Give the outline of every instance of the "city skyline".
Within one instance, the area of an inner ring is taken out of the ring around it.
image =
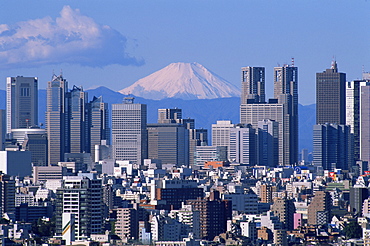
[[[299,103],[305,105],[314,103],[315,93],[315,74],[328,67],[334,56],[338,62],[340,71],[345,72],[349,81],[361,78],[362,69],[369,70],[370,65],[366,59],[368,55],[367,33],[361,28],[370,18],[366,11],[370,3],[366,2],[347,3],[343,1],[334,3],[325,2],[293,3],[289,1],[278,2],[268,1],[256,2],[252,4],[240,1],[225,5],[220,1],[212,1],[212,8],[207,7],[211,2],[181,1],[176,3],[166,2],[153,3],[144,1],[122,3],[117,1],[108,4],[95,1],[91,3],[62,1],[55,3],[40,1],[30,6],[4,1],[0,9],[0,26],[2,49],[0,53],[0,76],[5,77],[21,75],[39,77],[40,88],[46,88],[46,83],[54,72],[62,70],[71,82],[87,89],[100,85],[104,85],[113,90],[117,91],[127,87],[136,81],[174,62],[198,62],[240,88],[239,79],[239,67],[263,65],[269,71],[278,65],[291,64],[291,57],[295,58],[295,66],[300,67]],[[68,48],[66,39],[80,38],[88,48],[81,51],[75,46]],[[100,39],[87,29],[83,31],[77,28],[76,22],[83,26],[89,26],[99,33],[104,33],[109,39]],[[29,33],[35,36],[45,37],[50,47],[36,39],[36,46],[29,42]],[[272,86],[266,88],[266,98],[272,98],[273,90]],[[266,72],[266,83],[273,81],[273,72]],[[32,51],[43,53],[44,57],[31,57]],[[295,31],[291,32],[281,32],[285,27]],[[73,31],[81,36],[66,36]],[[26,37],[26,43],[20,42],[22,37]],[[337,33],[346,33],[339,38]],[[122,50],[124,55],[117,56]],[[6,88],[2,83],[0,89]]]

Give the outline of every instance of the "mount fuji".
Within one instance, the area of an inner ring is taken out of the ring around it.
[[[121,93],[125,95],[130,94],[148,99],[160,100],[166,98],[176,98],[189,100],[194,99],[210,99],[232,97],[240,97],[240,89],[224,79],[209,70],[200,64],[196,63],[172,63],[164,68],[154,73],[135,82],[135,83],[128,87],[119,91]]]

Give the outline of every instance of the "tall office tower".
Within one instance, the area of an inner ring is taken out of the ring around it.
[[[90,126],[89,136],[90,144],[90,152],[92,157],[96,156],[95,155],[95,145],[102,145],[101,141],[104,140],[106,145],[109,145],[110,141],[110,137],[109,118],[108,104],[103,102],[102,96],[98,97],[98,98],[94,97],[87,105],[88,109],[88,126]]]
[[[284,112],[284,118],[285,123],[283,127],[283,138],[284,140],[283,151],[285,154],[284,159],[284,163],[294,164],[298,163],[298,68],[293,66],[287,66],[280,67],[274,67],[274,98],[279,100],[277,102],[286,105]]]
[[[278,125],[278,158],[277,163],[281,165],[288,165],[292,164],[290,161],[290,152],[286,150],[289,148],[289,141],[285,139],[289,136],[289,121],[288,117],[284,117],[284,113],[289,105],[277,103],[277,100],[273,99],[269,99],[269,103],[261,104],[242,104],[240,107],[240,122],[243,124],[250,124],[256,127],[258,126],[258,122],[263,120],[268,119],[275,121]]]
[[[257,154],[259,166],[260,165],[273,167],[278,166],[279,162],[278,163],[279,153],[279,125],[276,121],[272,120],[262,120],[258,122],[258,138],[257,143],[258,141]]]
[[[360,137],[359,135],[360,141],[360,160],[365,161],[370,161],[370,86],[361,86],[360,93]]]
[[[298,162],[298,68],[293,66],[287,66],[274,68],[274,99],[270,99],[267,103],[257,103],[252,100],[248,100],[240,105],[240,122],[243,124],[251,124],[255,127],[258,127],[258,121],[267,119],[274,120],[279,124],[279,159],[278,163],[281,165],[291,165]]]
[[[99,179],[80,176],[64,176],[62,182],[62,188],[57,189],[56,216],[56,234],[61,236],[63,232],[62,223],[62,217],[63,213],[72,213],[75,217],[75,234],[76,240],[82,240],[87,238],[92,234],[98,234],[102,233],[103,223],[103,218],[102,214],[103,209],[101,180]]]
[[[134,98],[129,97],[125,99],[123,104],[112,104],[112,136],[113,158],[117,160],[125,160],[141,165],[145,158],[146,160],[148,155],[147,138],[147,108],[145,104],[138,104],[134,103]]]
[[[16,77],[7,77],[7,133],[10,133],[11,129],[20,128],[26,128],[38,125],[38,77],[28,77],[18,76]]]
[[[67,120],[68,120],[70,132],[70,148],[69,153],[77,153],[90,152],[90,140],[88,135],[88,131],[86,109],[85,107],[87,102],[87,93],[83,91],[82,87],[73,86],[72,90],[67,93],[68,103],[68,107],[69,107]]]
[[[231,124],[233,123],[229,120],[220,120],[215,123],[217,124],[212,124],[212,146],[226,146],[229,150],[230,134],[230,130],[235,127],[235,124]]]
[[[257,165],[257,154],[256,130],[249,125],[248,126],[242,125],[238,125],[234,128],[230,128],[230,138],[228,155],[228,159],[239,163],[251,165]]]
[[[6,133],[6,110],[2,109],[0,109],[0,151],[4,150],[4,146]]]
[[[241,71],[242,73],[242,87],[241,104],[246,104],[248,99],[249,100],[255,103],[261,102],[265,102],[265,68],[263,67],[242,67]]]
[[[336,61],[333,61],[330,69],[325,69],[327,70],[321,73],[316,73],[316,124],[323,124],[327,123],[340,124],[346,124],[346,107],[345,90],[346,74],[338,72],[337,64]]]
[[[331,197],[329,192],[323,191],[316,191],[314,197],[311,202],[308,206],[308,224],[311,225],[324,225],[330,222],[331,216]]]
[[[294,224],[294,220],[295,206],[293,200],[290,200],[286,198],[275,198],[272,206],[271,207],[271,211],[274,212],[274,215],[279,217],[280,222],[282,222],[284,226],[285,229],[289,230],[293,230]]]
[[[158,123],[176,123],[176,120],[178,120],[182,119],[182,110],[177,108],[173,108],[175,109],[158,109]]]
[[[47,105],[45,121],[46,121],[46,130],[49,141],[48,142],[48,150],[49,156],[48,161],[48,165],[55,164],[64,159],[64,153],[68,153],[70,149],[69,143],[69,139],[70,133],[68,125],[68,111],[66,94],[68,91],[68,82],[60,74],[59,76],[53,75],[52,80],[48,82],[47,93]]]
[[[148,158],[153,159],[157,159],[161,160],[162,164],[174,164],[179,167],[183,165],[188,166],[189,164],[189,132],[183,124],[173,123],[160,123],[156,124],[147,124],[148,140]]]
[[[313,125],[313,162],[316,167],[321,167],[325,170],[332,170],[336,168],[347,170],[352,166],[353,158],[353,153],[350,147],[350,127],[346,125],[326,124]]]
[[[362,110],[361,101],[366,102],[366,95],[361,94],[362,87],[366,86],[370,86],[370,82],[365,80],[354,80],[356,81],[347,82],[346,85],[346,125],[351,126],[351,132],[353,140],[352,140],[354,152],[354,156],[355,160],[360,160],[360,136],[361,130],[360,126],[361,122],[361,116],[360,112],[366,111],[365,106]],[[367,90],[364,88],[364,93]]]

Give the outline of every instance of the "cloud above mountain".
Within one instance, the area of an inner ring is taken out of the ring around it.
[[[13,25],[0,24],[0,68],[8,68],[31,67],[53,64],[67,63],[95,67],[102,67],[113,64],[139,66],[144,64],[143,60],[131,56],[127,51],[127,38],[116,30],[106,25],[97,24],[92,18],[82,15],[78,9],[73,9],[69,6],[64,6],[60,13],[60,16],[54,20],[49,16],[40,19],[36,19],[20,22]]]

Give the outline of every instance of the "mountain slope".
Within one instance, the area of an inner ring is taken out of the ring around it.
[[[125,94],[132,94],[136,96],[157,100],[167,98],[196,99],[209,99],[231,97],[240,97],[240,90],[235,86],[228,82],[224,79],[210,71],[198,63],[172,63],[164,68],[146,77],[139,80],[132,85],[118,92]]]

